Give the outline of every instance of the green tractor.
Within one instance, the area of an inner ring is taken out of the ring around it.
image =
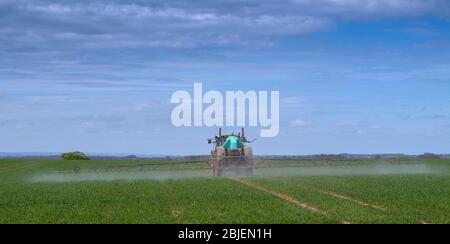
[[[214,148],[211,152],[211,156],[209,162],[210,168],[211,166],[213,176],[223,176],[225,171],[234,171],[236,175],[253,175],[254,166],[252,147],[245,145],[254,141],[247,141],[243,127],[241,133],[232,133],[228,135],[222,135],[221,129],[219,129],[219,134],[212,139],[208,139],[208,144],[214,144]]]

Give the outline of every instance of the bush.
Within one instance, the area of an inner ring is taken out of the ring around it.
[[[84,153],[77,151],[73,152],[70,152],[64,153],[61,155],[61,159],[66,160],[89,160],[89,159]]]

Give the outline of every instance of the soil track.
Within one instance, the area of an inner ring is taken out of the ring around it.
[[[318,192],[329,195],[333,197],[351,202],[361,206],[369,207],[382,211],[387,211],[387,208],[383,207],[382,207],[378,205],[367,203],[363,201],[352,198],[344,195],[329,191],[327,191],[315,188],[305,186],[305,188]]]
[[[253,183],[246,181],[242,179],[232,179],[234,180],[249,187],[268,193],[286,201],[293,203],[298,206],[313,212],[318,213],[324,215],[328,215],[328,213],[314,206],[299,200],[292,196],[279,192],[275,191]]]

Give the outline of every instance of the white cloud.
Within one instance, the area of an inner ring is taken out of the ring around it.
[[[296,120],[294,120],[290,122],[290,125],[294,126],[301,127],[307,126],[312,124],[311,122],[302,120],[300,119]]]
[[[288,108],[293,108],[297,109],[300,108],[304,108],[305,106],[305,101],[303,98],[299,97],[286,97],[282,99],[282,103],[283,107]]]
[[[42,45],[52,43],[51,48],[79,47],[84,48],[105,48],[126,47],[130,48],[147,47],[189,48],[209,45],[254,45],[264,47],[272,46],[271,41],[281,36],[298,36],[329,29],[342,19],[404,17],[431,14],[439,14],[448,12],[449,2],[442,0],[308,0],[284,1],[272,0],[258,1],[254,0],[245,2],[215,1],[214,4],[208,1],[154,1],[150,3],[139,1],[61,1],[39,0],[35,1],[6,1],[0,7],[2,18],[0,25],[0,32],[10,29],[18,30],[14,34],[0,37],[16,48],[31,47],[35,49]]]
[[[439,6],[445,6],[448,4],[443,0],[318,0],[314,1],[306,0],[296,0],[295,2],[301,5],[308,5],[311,12],[324,15],[348,18],[384,17],[389,16],[395,17],[404,16],[410,16],[426,14],[435,11],[439,11]]]

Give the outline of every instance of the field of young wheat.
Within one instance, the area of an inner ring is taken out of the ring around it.
[[[163,166],[171,162],[154,160],[148,161],[104,161],[22,160],[2,159],[0,163],[0,223],[450,223],[450,160],[441,159],[431,160],[354,160],[350,162],[331,162],[292,160],[262,162],[252,177],[232,177],[212,178],[207,169],[202,169],[204,162],[193,162],[187,166]],[[158,170],[134,170],[133,165],[161,165]],[[131,170],[120,170],[123,165],[130,166]]]

